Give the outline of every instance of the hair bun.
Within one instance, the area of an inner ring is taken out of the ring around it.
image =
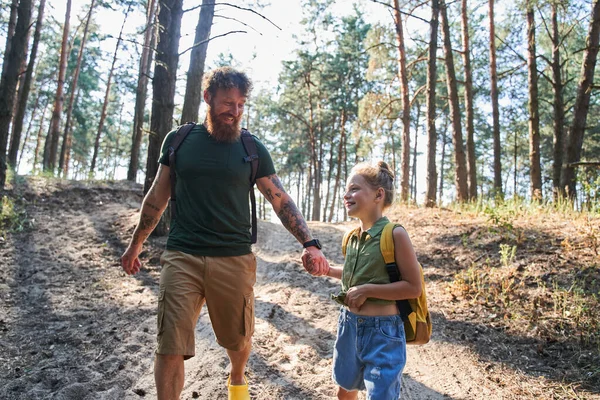
[[[387,175],[393,180],[394,180],[394,175],[392,171],[390,169],[387,163],[383,161],[379,161],[378,160],[377,165],[382,173],[383,172]]]

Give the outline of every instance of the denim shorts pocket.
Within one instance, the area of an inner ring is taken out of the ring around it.
[[[405,335],[404,326],[402,322],[395,323],[388,323],[380,324],[379,329],[380,333],[386,338],[392,340],[404,342],[406,340]]]
[[[160,335],[164,330],[164,326],[163,319],[164,321],[165,301],[165,293],[166,291],[163,287],[159,292],[158,301],[157,324],[157,333]]]
[[[244,331],[242,333],[245,337],[252,336],[254,329],[254,297],[253,292],[244,296],[244,313],[243,311]]]

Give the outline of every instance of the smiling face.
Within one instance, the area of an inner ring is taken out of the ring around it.
[[[218,141],[231,143],[237,141],[240,136],[240,124],[243,113],[245,103],[247,98],[235,87],[230,89],[217,89],[215,95],[211,95],[208,91],[204,91],[204,98],[208,106],[208,110],[206,119],[207,131]]]
[[[359,219],[364,216],[370,215],[378,211],[382,204],[381,200],[382,198],[383,188],[375,189],[370,185],[368,183],[364,177],[358,174],[354,174],[348,179],[346,189],[344,196],[344,205],[349,216],[354,217]]]

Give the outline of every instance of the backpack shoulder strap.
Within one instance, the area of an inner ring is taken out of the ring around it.
[[[387,223],[382,232],[380,242],[380,249],[386,264],[395,263],[395,257],[393,235],[393,230],[397,225],[391,222]]]
[[[393,230],[400,225],[389,222],[383,229],[380,240],[380,249],[386,265],[386,269],[391,283],[401,280],[401,277],[395,259],[395,251],[393,235]],[[408,300],[397,300],[396,303],[398,310],[403,321],[407,321],[409,316],[413,311]]]
[[[169,165],[169,170],[171,186],[171,219],[176,219],[176,180],[175,163],[176,159],[175,154],[177,150],[180,146],[186,137],[196,125],[195,121],[186,123],[186,124],[179,126],[170,145],[168,149]]]
[[[259,164],[259,158],[256,144],[254,138],[250,132],[246,129],[242,127],[241,134],[241,140],[247,155],[244,159],[245,162],[251,162],[251,173],[250,182],[252,186],[255,182]]]
[[[252,214],[251,219],[252,217],[251,243],[253,244],[257,242],[257,226],[256,203],[254,188],[259,165],[259,158],[256,144],[253,137],[247,129],[242,128],[241,133],[241,140],[247,155],[243,160],[251,164],[250,187],[249,193],[251,202]]]
[[[354,233],[356,233],[359,228],[355,228],[350,230],[345,233],[342,242],[342,253],[345,258],[347,245],[350,238]]]

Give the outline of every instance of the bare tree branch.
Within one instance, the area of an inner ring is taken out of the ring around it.
[[[232,17],[228,17],[220,15],[215,14],[214,17],[215,18],[219,18],[236,21],[237,22],[253,30],[262,36],[263,34],[248,24],[245,23],[237,19]]]
[[[282,29],[268,18],[256,11],[249,8],[243,7],[229,3],[220,3],[216,2],[212,4],[206,4],[207,6],[209,5],[213,5],[215,6],[220,5],[227,6],[250,12],[257,15],[267,21],[275,27],[280,30],[282,30]],[[201,7],[203,6],[201,4],[185,10],[184,9],[184,13],[192,11]]]
[[[213,40],[220,37],[226,36],[230,34],[239,33],[249,33],[246,31],[231,31],[224,34],[218,35],[213,37],[206,40],[201,41],[192,45],[192,46],[185,50],[178,54],[180,55],[180,56],[191,50],[196,47]]]

